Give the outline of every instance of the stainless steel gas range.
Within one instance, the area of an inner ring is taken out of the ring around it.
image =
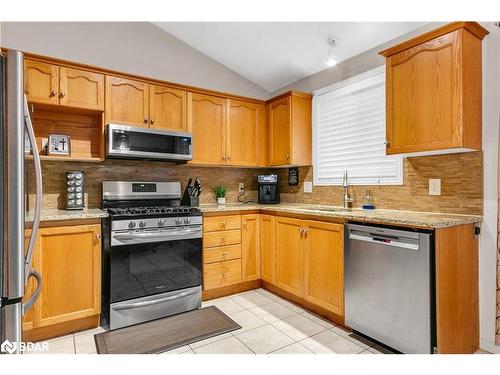
[[[202,214],[197,208],[180,206],[181,191],[179,182],[140,182],[107,181],[103,183],[103,207],[110,215],[103,223],[103,283],[102,292],[103,318],[111,330],[199,308],[201,304],[202,266]]]

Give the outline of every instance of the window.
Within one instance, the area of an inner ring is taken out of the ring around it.
[[[386,156],[385,151],[385,72],[383,66],[314,92],[313,102],[313,157],[313,180],[315,185],[341,185],[344,171],[347,170],[350,184],[359,185],[399,185],[403,183],[402,162],[402,157],[398,155]]]

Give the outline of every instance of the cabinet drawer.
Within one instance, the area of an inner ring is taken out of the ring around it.
[[[236,244],[241,244],[241,229],[231,230],[215,232],[205,233],[203,236],[203,248],[222,246]]]
[[[207,248],[203,250],[203,260],[204,264],[226,261],[241,258],[241,245],[235,245],[219,247]]]
[[[203,223],[204,232],[208,232],[228,230],[239,229],[241,228],[241,215],[231,215],[229,216],[224,216],[210,217],[204,218]]]
[[[216,288],[241,282],[241,259],[209,264],[204,265],[204,276],[203,274],[204,282],[204,289],[206,290]]]

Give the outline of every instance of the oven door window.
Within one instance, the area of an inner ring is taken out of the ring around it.
[[[202,279],[202,255],[201,250],[202,246],[201,239],[184,240],[114,247],[111,248],[111,303],[192,287],[201,285]]]

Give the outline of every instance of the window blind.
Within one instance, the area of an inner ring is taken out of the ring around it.
[[[402,159],[401,155],[387,156],[385,142],[385,76],[384,67],[380,67],[325,88],[314,93],[313,104],[314,117],[313,122],[313,180],[315,185],[341,185],[344,171],[347,170],[350,184],[361,185],[393,185],[402,184]]]

